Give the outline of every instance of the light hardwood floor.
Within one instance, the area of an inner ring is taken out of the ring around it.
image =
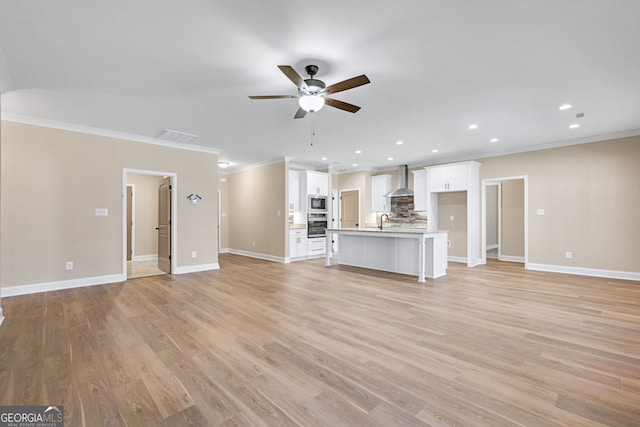
[[[120,283],[2,299],[6,320],[0,328],[0,405],[64,405],[67,426],[127,425],[194,426],[281,425],[324,426],[601,426],[640,426],[640,283],[527,271],[517,264],[496,262],[472,269],[450,262],[447,276],[420,284],[412,277],[335,266],[327,269],[320,260],[283,264],[223,254],[220,271],[136,279]]]
[[[129,279],[168,274],[158,268],[158,260],[149,260],[147,261],[127,261],[127,278]]]

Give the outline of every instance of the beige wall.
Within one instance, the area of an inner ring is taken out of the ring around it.
[[[162,182],[162,176],[145,175],[135,174],[128,174],[127,184],[133,185],[134,203],[135,208],[133,221],[134,225],[133,248],[133,259],[158,254],[158,233],[156,229],[158,225],[158,189]]]
[[[502,181],[501,189],[501,239],[500,248],[502,256],[513,257],[524,257],[524,231],[525,227],[524,220],[524,179]]]
[[[454,257],[467,257],[467,194],[464,190],[463,192],[440,193],[438,196],[438,229],[448,231],[448,238],[451,243],[449,248],[448,255]],[[449,218],[453,215],[453,221]]]
[[[2,126],[1,238],[0,245],[2,253],[0,283],[5,287],[122,274],[123,258],[123,168],[168,172],[177,174],[178,182],[174,192],[174,200],[177,205],[177,267],[184,267],[217,263],[217,155],[190,151],[81,133],[3,121]],[[199,205],[190,205],[185,197],[191,193],[199,193],[203,199]],[[108,208],[109,216],[95,217],[95,208]],[[74,261],[74,271],[65,271],[65,261]],[[197,251],[199,257],[191,259],[191,251]]]
[[[633,272],[640,272],[640,222],[637,217],[640,210],[640,192],[637,187],[640,180],[640,136],[481,159],[480,179],[490,179],[528,175],[529,263]],[[564,259],[565,251],[573,252],[573,259]],[[545,209],[545,216],[535,215],[538,208]]]
[[[288,183],[288,163],[283,161],[276,163],[262,166],[234,173],[228,174],[229,214],[229,248],[233,250],[251,252],[281,258],[287,257],[288,247],[288,207],[287,203]]]

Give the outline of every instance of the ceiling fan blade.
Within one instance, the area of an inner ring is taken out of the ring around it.
[[[365,74],[360,76],[354,77],[331,85],[326,88],[323,92],[330,94],[350,89],[366,84],[370,83],[370,81]]]
[[[285,65],[278,65],[278,67],[295,85],[299,88],[306,88],[307,86],[303,79],[291,66]]]
[[[325,103],[330,106],[343,110],[353,113],[355,113],[361,109],[361,107],[331,98],[325,98]]]
[[[299,108],[294,116],[294,119],[299,119],[305,117],[306,113],[308,112],[301,108]]]
[[[289,95],[268,95],[264,96],[249,96],[250,99],[276,99],[293,98],[297,98],[297,96]]]

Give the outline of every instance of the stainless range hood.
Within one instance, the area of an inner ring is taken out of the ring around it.
[[[386,197],[399,197],[412,196],[414,195],[413,191],[408,188],[408,165],[400,165],[398,172],[398,189],[391,192],[383,196]]]

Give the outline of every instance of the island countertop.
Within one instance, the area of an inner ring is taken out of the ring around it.
[[[325,266],[331,266],[333,236],[338,236],[337,245],[337,255],[338,263],[358,267],[387,271],[404,274],[417,275],[419,282],[425,282],[425,277],[434,278],[446,275],[447,261],[447,244],[448,232],[441,230],[430,230],[420,227],[396,227],[390,226],[381,230],[377,228],[326,228],[326,257]]]
[[[345,232],[375,233],[387,233],[410,234],[423,234],[430,235],[434,234],[447,233],[447,230],[427,230],[426,228],[414,227],[397,227],[389,226],[381,230],[377,227],[375,228],[371,227],[363,228],[327,228],[326,231],[338,233]]]

